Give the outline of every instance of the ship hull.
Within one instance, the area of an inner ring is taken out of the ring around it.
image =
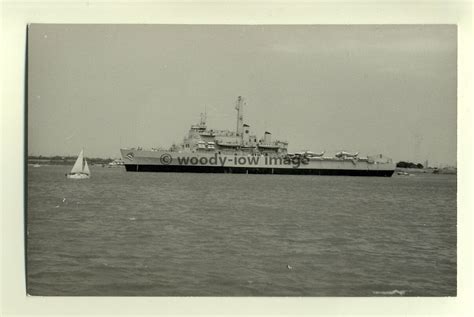
[[[171,165],[141,165],[125,164],[126,172],[173,172],[196,173],[215,173],[238,174],[266,174],[289,175],[310,175],[343,176],[368,176],[391,177],[394,172],[393,170],[368,170],[346,169],[318,169],[308,168],[304,169],[292,168],[281,168],[261,167],[257,168],[247,167],[206,166],[193,166]]]
[[[272,161],[264,157],[252,157],[244,156],[222,155],[214,153],[183,153],[159,151],[148,151],[140,150],[122,149],[121,152],[125,167],[127,172],[162,172],[205,173],[260,174],[293,175],[318,175],[351,176],[368,176],[391,177],[395,169],[395,164],[387,162],[370,162],[351,159],[336,159],[338,158],[309,160],[306,164],[284,164]]]
[[[69,179],[89,179],[90,177],[89,175],[80,173],[77,173],[73,174],[68,174],[65,176]]]

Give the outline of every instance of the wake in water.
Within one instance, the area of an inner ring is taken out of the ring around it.
[[[373,291],[372,293],[376,295],[398,295],[403,296],[405,295],[407,291],[405,290],[393,290],[391,291]]]

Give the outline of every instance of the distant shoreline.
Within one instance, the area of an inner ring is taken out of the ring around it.
[[[44,156],[28,156],[28,164],[32,165],[36,164],[43,165],[73,165],[78,157],[76,156],[50,156],[52,157]],[[114,161],[114,159],[110,158],[87,158],[88,163],[91,165],[106,165]]]
[[[419,174],[423,173],[436,174],[447,174],[456,175],[457,173],[457,168],[401,168],[397,167],[395,170],[395,173],[400,172],[404,172],[410,174]]]

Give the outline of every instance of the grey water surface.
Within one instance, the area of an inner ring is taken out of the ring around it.
[[[87,180],[67,180],[64,175],[71,168],[67,166],[43,166],[28,169],[27,248],[27,290],[30,295],[189,296],[456,296],[456,175],[417,174],[411,177],[395,175],[391,178],[318,176],[156,173],[126,173],[123,168],[91,167],[92,177]]]

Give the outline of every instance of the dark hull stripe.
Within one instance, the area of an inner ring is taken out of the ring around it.
[[[128,172],[177,172],[200,173],[224,173],[247,174],[275,174],[298,175],[330,175],[353,176],[370,176],[391,177],[395,170],[359,170],[337,169],[310,169],[288,168],[264,168],[242,167],[205,166],[189,165],[184,166],[178,165],[136,165],[126,164],[125,167]]]

